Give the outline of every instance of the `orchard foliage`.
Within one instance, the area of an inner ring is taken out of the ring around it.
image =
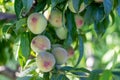
[[[118,80],[120,79],[119,74],[120,76],[120,65],[116,67],[116,66],[112,69],[106,70],[108,69],[87,69],[86,67],[82,67],[82,59],[84,58],[84,54],[87,49],[84,46],[85,42],[87,42],[87,39],[86,34],[90,32],[92,36],[91,42],[92,42],[97,46],[95,43],[97,43],[97,39],[101,38],[105,35],[107,30],[109,26],[113,25],[115,22],[115,17],[119,15],[120,17],[120,0],[15,0],[0,0],[0,4],[5,4],[9,3],[13,1],[14,5],[13,13],[17,14],[16,15],[16,19],[10,20],[1,20],[0,23],[0,65],[5,65],[7,61],[13,58],[18,62],[21,68],[21,70],[20,74],[17,78],[17,80],[77,80],[75,79],[82,80]],[[74,59],[72,59],[74,63],[72,66],[72,61],[69,60],[72,58]],[[11,54],[3,54],[7,52]],[[77,57],[73,57],[76,56],[77,54]],[[71,48],[71,50],[68,49]],[[98,64],[97,62],[96,65]]]

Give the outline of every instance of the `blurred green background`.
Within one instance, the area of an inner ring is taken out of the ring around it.
[[[101,37],[97,37],[93,29],[93,25],[87,26],[83,26],[83,29],[90,29],[92,30],[88,32],[87,31],[85,35],[86,39],[84,42],[84,57],[83,57],[81,62],[78,67],[85,67],[89,69],[89,70],[98,69],[98,70],[103,69],[108,69],[113,70],[118,67],[120,67],[120,17],[116,15],[115,18],[115,20],[114,23],[111,19],[111,24],[109,24],[109,26],[107,30],[103,36]],[[4,25],[5,21],[3,20],[1,21],[0,22],[0,65],[5,64],[5,66],[6,66],[13,70],[16,70],[18,62],[16,62],[13,56],[12,47],[11,49],[13,43],[14,37],[8,33],[9,34],[4,35],[4,33],[2,33],[2,28],[5,24]],[[13,0],[4,0],[7,1],[3,3],[3,0],[0,0],[0,12],[5,12],[14,14],[14,7]],[[76,64],[78,56],[78,51],[75,51],[75,56],[70,58],[68,62],[67,61],[68,65],[72,66]],[[1,75],[0,76],[0,80],[11,80],[5,76]],[[120,78],[116,76],[115,75],[115,80],[120,80]],[[116,13],[114,12],[114,14],[118,14]]]

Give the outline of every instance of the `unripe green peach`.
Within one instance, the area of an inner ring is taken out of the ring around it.
[[[74,8],[73,5],[73,4],[72,0],[68,0],[68,7],[73,13],[77,13]],[[79,12],[82,12],[85,8],[86,7],[85,3],[81,3],[79,10]]]
[[[102,3],[104,1],[102,0],[93,0],[97,3]]]
[[[60,47],[57,47],[53,49],[52,52],[56,60],[56,64],[60,65],[65,63],[66,62],[68,58],[68,54],[66,50],[65,49]]]
[[[65,27],[60,27],[55,29],[56,34],[58,37],[58,38],[62,40],[67,38],[67,28]]]
[[[74,55],[74,51],[73,46],[72,48],[71,46],[67,48],[68,56],[69,58],[73,56]]]
[[[31,47],[33,51],[38,52],[48,50],[51,48],[51,44],[49,39],[45,36],[41,35],[37,35],[39,36],[34,37],[31,42]]]
[[[45,30],[47,25],[47,21],[45,17],[41,14],[37,13],[32,13],[28,18],[27,23],[28,27],[32,33],[36,34],[40,34],[41,33]]]
[[[75,18],[75,22],[77,29],[79,29],[83,26],[84,22],[84,21],[83,17],[77,14],[73,17]]]
[[[51,15],[50,13],[49,20],[50,24],[54,26],[55,27],[61,27],[63,23],[63,20],[65,23],[65,17],[62,17],[62,12],[57,9],[53,9],[52,11],[51,9]]]
[[[36,63],[39,70],[43,72],[48,72],[52,70],[55,64],[55,59],[53,55],[51,53],[47,52],[41,52],[37,55],[36,59]]]

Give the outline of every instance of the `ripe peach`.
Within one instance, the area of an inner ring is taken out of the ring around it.
[[[73,13],[77,13],[74,8],[73,5],[73,4],[72,0],[68,0],[68,7]],[[79,10],[79,12],[82,12],[86,7],[85,3],[83,3],[85,2],[81,3]]]
[[[71,46],[67,48],[68,56],[69,58],[73,56],[74,55],[74,51],[73,46],[72,48]]]
[[[62,40],[67,38],[67,28],[65,27],[60,27],[55,29],[56,33],[56,34],[58,37],[58,38]]]
[[[45,36],[41,35],[37,35],[39,36],[34,37],[31,42],[31,47],[33,51],[38,52],[47,50],[51,48],[51,44],[49,39]]]
[[[41,33],[45,30],[47,25],[47,21],[45,17],[41,14],[37,13],[32,13],[28,18],[27,23],[28,27],[32,33],[36,34],[40,34]]]
[[[65,49],[60,47],[57,47],[53,49],[52,52],[56,60],[56,64],[60,65],[65,63],[66,62],[68,58],[68,54],[66,50]]]
[[[84,22],[84,19],[82,18],[83,17],[77,14],[73,17],[75,18],[76,27],[79,29],[83,26]]]
[[[65,22],[65,17],[62,17],[62,12],[57,9],[53,9],[52,11],[51,9],[51,15],[50,13],[49,20],[50,24],[54,26],[55,27],[61,27],[63,23],[63,21]],[[63,20],[63,19],[64,19],[64,20]]]
[[[53,55],[51,53],[47,52],[41,52],[37,55],[36,59],[36,63],[39,70],[43,72],[48,72],[52,70],[55,64],[55,59]]]
[[[104,1],[102,0],[93,0],[97,3],[102,3]]]

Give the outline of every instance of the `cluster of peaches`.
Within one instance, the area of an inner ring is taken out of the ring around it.
[[[47,25],[47,19],[51,25],[55,26],[56,34],[60,39],[65,39],[67,35],[67,28],[63,27],[62,26],[63,22],[62,17],[62,12],[61,12],[57,9],[53,9],[55,10],[52,10],[49,16],[49,18],[45,17],[46,16],[40,13],[33,13],[28,17],[27,24],[30,31],[34,34],[36,34],[35,38],[34,36],[31,42],[31,49],[37,54],[36,61],[38,69],[43,72],[48,72],[52,70],[55,65],[61,65],[65,63],[66,63],[67,59],[74,54],[74,49],[71,47],[70,47],[67,49],[64,48],[60,45],[56,44],[52,45],[51,42],[47,36],[43,35],[40,34],[46,29]],[[82,19],[80,16],[80,20]]]
[[[38,67],[40,71],[44,72],[48,72],[52,70],[55,65],[61,65],[65,63],[66,63],[67,59],[72,56],[73,56],[74,52],[74,49],[71,47],[70,47],[67,49],[64,48],[60,45],[54,44],[56,45],[51,45],[51,43],[47,36],[43,35],[40,34],[43,32],[44,32],[47,26],[48,22],[53,26],[54,26],[55,31],[58,38],[62,40],[65,39],[66,39],[67,35],[67,29],[64,25],[66,21],[64,16],[63,16],[61,11],[57,9],[53,9],[49,11],[47,11],[43,14],[39,13],[33,13],[29,16],[27,20],[27,24],[29,29],[32,33],[38,35],[34,37],[31,42],[31,47],[34,52],[36,52],[37,56],[36,60],[37,66]],[[84,22],[83,18],[79,14],[75,14],[74,17],[75,22],[77,29],[81,28],[82,25],[83,27]],[[68,6],[71,11],[75,13],[76,13],[73,7],[72,0],[69,0],[68,2]],[[85,6],[84,2],[83,4],[81,4],[80,8],[80,12],[84,10]]]

